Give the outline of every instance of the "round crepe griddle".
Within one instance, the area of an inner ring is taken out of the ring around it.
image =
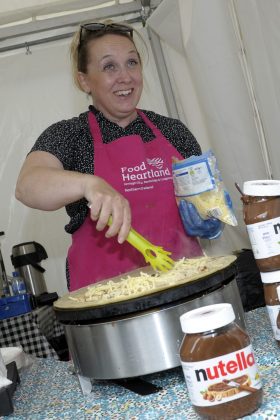
[[[226,267],[211,274],[200,278],[200,279],[185,283],[147,295],[123,301],[96,307],[78,308],[60,308],[53,306],[58,320],[67,324],[76,323],[82,321],[102,321],[106,322],[106,318],[109,318],[126,315],[141,311],[148,310],[159,306],[176,302],[186,298],[194,298],[206,293],[214,290],[227,283],[235,277],[236,273],[236,266],[235,261]]]

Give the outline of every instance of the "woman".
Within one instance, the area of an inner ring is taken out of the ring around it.
[[[55,210],[65,206],[71,221],[65,228],[67,232],[72,234],[72,244],[68,253],[67,276],[71,291],[103,279],[108,278],[144,265],[144,258],[125,241],[131,225],[151,242],[162,246],[171,252],[174,259],[184,256],[194,257],[203,254],[196,238],[185,234],[174,196],[171,166],[172,157],[180,159],[201,153],[200,147],[188,129],[179,121],[164,117],[149,111],[142,111],[136,108],[142,92],[143,84],[141,59],[134,42],[132,28],[121,24],[90,23],[82,26],[72,40],[71,53],[75,82],[81,90],[92,96],[94,105],[78,117],[56,123],[45,130],[38,139],[24,163],[19,176],[15,197],[30,207],[45,210]],[[106,229],[110,215],[112,219],[112,225]]]

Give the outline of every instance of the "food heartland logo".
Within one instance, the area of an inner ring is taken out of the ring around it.
[[[225,363],[223,360],[220,360],[217,365],[211,366],[204,369],[199,369],[195,370],[195,375],[198,382],[216,379],[223,377],[225,377],[230,374],[235,374],[248,368],[254,366],[255,362],[253,353],[249,353],[247,354],[243,351],[236,353],[233,359],[230,360]]]
[[[172,175],[168,167],[164,168],[164,161],[160,158],[154,158],[152,159],[147,159],[147,162],[143,162],[138,165],[131,167],[121,167],[121,175],[124,182],[147,180],[151,179],[160,178],[165,178]],[[155,168],[150,168],[146,165],[153,166]]]
[[[159,169],[162,169],[163,165],[163,160],[161,158],[157,158],[149,159],[147,157],[147,162],[150,166],[154,166]]]

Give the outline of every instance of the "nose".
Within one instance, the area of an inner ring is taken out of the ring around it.
[[[127,81],[131,81],[131,75],[129,70],[126,66],[123,66],[119,67],[118,77],[118,81],[127,82]]]

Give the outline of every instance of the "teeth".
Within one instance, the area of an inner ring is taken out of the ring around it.
[[[130,90],[124,90],[115,92],[116,95],[119,96],[125,96],[129,95],[132,91],[132,89],[128,89]]]

